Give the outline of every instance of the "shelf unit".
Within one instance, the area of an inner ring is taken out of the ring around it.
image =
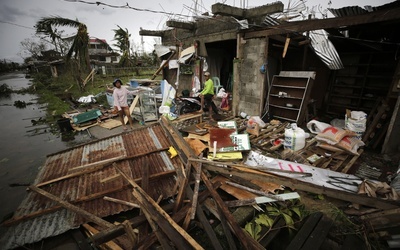
[[[344,116],[347,109],[363,111],[369,113],[375,105],[378,99],[386,97],[392,82],[392,78],[395,70],[395,65],[393,58],[393,53],[375,52],[357,52],[353,53],[340,53],[344,68],[334,72],[330,82],[329,90],[327,96],[326,109],[327,113]]]
[[[158,112],[157,101],[156,97],[155,90],[148,88],[149,89],[144,89],[140,92],[139,97],[139,108],[135,110],[133,115],[138,119],[139,119],[144,122],[153,121],[159,120],[158,119]]]
[[[280,119],[297,123],[300,125],[305,121],[305,115],[307,111],[307,106],[309,99],[310,92],[313,82],[313,77],[308,74],[297,72],[284,72],[279,75],[275,75],[272,81],[271,88],[269,92],[269,111],[275,119]],[[312,75],[316,75],[313,71]]]

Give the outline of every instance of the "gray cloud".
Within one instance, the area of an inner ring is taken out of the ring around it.
[[[26,15],[26,13],[18,8],[12,7],[3,2],[1,2],[0,5],[0,19],[3,21],[14,22],[18,20],[20,16],[22,16]]]

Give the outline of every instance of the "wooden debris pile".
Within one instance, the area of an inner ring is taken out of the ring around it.
[[[209,145],[204,148],[188,143],[188,138],[183,138],[177,128],[163,116],[160,123],[165,134],[177,154],[173,160],[174,170],[171,174],[175,174],[175,184],[170,197],[154,196],[154,189],[161,188],[155,184],[150,184],[149,161],[140,161],[140,179],[135,179],[124,165],[117,165],[119,158],[105,160],[109,170],[115,174],[102,177],[103,183],[120,183],[132,196],[128,199],[104,194],[101,199],[128,207],[134,216],[119,223],[113,223],[114,217],[103,218],[45,190],[38,185],[30,187],[30,190],[55,202],[60,206],[84,218],[86,222],[81,225],[88,233],[90,242],[101,249],[148,249],[159,245],[164,249],[239,249],[264,249],[276,243],[282,229],[287,227],[291,217],[285,216],[271,220],[268,214],[274,211],[265,212],[269,227],[263,227],[258,231],[254,223],[258,219],[254,215],[265,209],[266,205],[274,203],[287,208],[299,198],[299,194],[288,189],[319,194],[352,203],[374,208],[374,212],[379,214],[365,214],[363,220],[371,225],[370,231],[380,226],[378,216],[390,218],[398,214],[399,204],[391,201],[360,195],[356,191],[337,188],[333,185],[321,186],[318,182],[319,177],[313,172],[320,163],[316,162],[307,164],[275,158],[279,168],[245,164],[241,161],[227,160],[221,161],[215,158],[215,149]],[[333,222],[321,213],[311,215],[296,227],[299,231],[293,239],[279,243],[292,249],[296,249],[322,246]],[[281,123],[270,124],[256,135],[247,135],[253,148],[262,152],[266,155],[284,155],[282,146],[274,145],[275,141],[280,139],[287,124]],[[212,141],[212,132],[208,133],[203,132],[215,129],[215,125],[195,122],[188,137],[193,140]],[[289,158],[308,158],[305,152],[285,156]],[[335,170],[345,169],[349,162],[343,160]],[[237,132],[246,130],[242,121],[238,121]],[[326,164],[326,168],[335,167],[339,163],[332,160]],[[337,173],[336,177],[344,179],[349,177],[343,173]],[[314,141],[310,140],[306,148],[312,149]],[[201,230],[202,237],[195,233],[197,229]],[[157,153],[168,149],[163,146]],[[291,171],[290,168],[300,169],[303,171]],[[247,215],[238,216],[244,210]],[[139,154],[134,158],[147,157]],[[393,224],[398,226],[398,222],[394,219]],[[284,213],[279,210],[274,213]],[[231,147],[224,144],[225,148]],[[329,171],[322,168],[321,171]]]

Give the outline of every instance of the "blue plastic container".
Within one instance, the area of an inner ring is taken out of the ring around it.
[[[135,88],[139,87],[139,83],[137,81],[131,80],[130,81],[130,86],[134,88]]]

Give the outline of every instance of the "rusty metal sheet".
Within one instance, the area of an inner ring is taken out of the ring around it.
[[[110,137],[66,150],[48,156],[34,183],[37,184],[65,176],[71,173],[70,169],[87,164],[91,164],[118,157],[127,158],[117,161],[116,166],[134,179],[142,177],[142,165],[148,165],[150,175],[173,171],[180,162],[179,156],[171,160],[166,152],[160,150],[167,148],[171,145],[159,123],[126,133]],[[110,163],[101,169],[93,172],[56,182],[42,187],[46,191],[68,202],[83,201],[75,204],[82,209],[100,217],[105,217],[130,210],[130,207],[103,200],[104,195],[134,203],[136,202],[132,194],[132,190],[127,182],[122,179],[101,183],[103,179],[117,175],[118,171]],[[14,248],[22,245],[39,241],[45,238],[58,235],[87,222],[85,218],[80,217],[76,214],[65,209],[60,209],[19,223],[8,228],[0,242],[5,249]],[[57,205],[54,201],[30,191],[15,213],[14,218],[29,215]],[[150,189],[148,194],[155,200],[161,195],[165,198],[172,196],[172,191],[176,181],[176,176],[171,174],[161,178],[149,180]]]

